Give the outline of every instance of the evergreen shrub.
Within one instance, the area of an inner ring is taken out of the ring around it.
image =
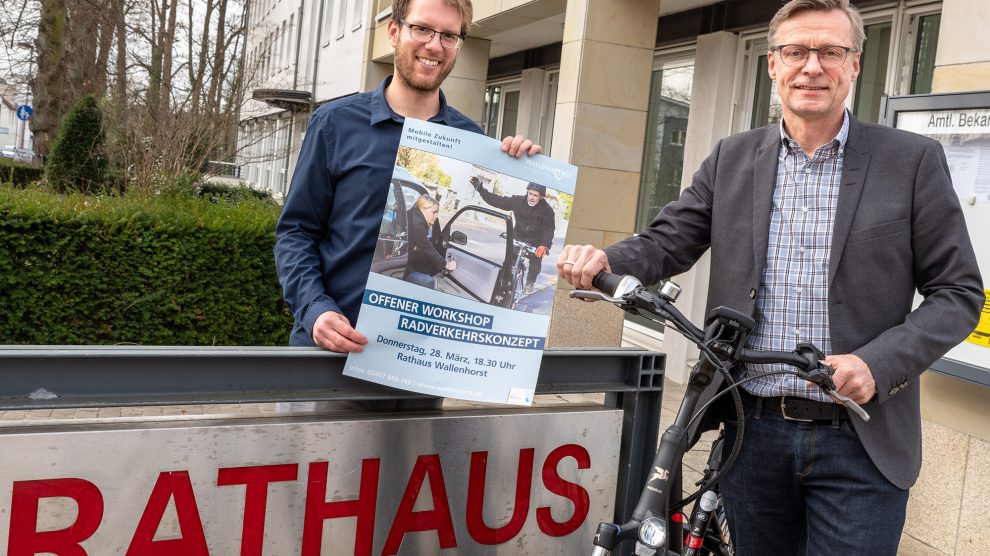
[[[43,173],[43,169],[39,167],[26,163],[0,158],[0,184],[8,184],[20,187],[25,187],[32,183],[41,180]]]
[[[65,117],[52,143],[45,169],[45,176],[48,184],[59,193],[76,192],[91,194],[109,193],[112,188],[112,182],[107,169],[108,165],[102,113],[95,96],[87,95],[78,101]]]
[[[55,195],[36,188],[21,190],[5,185],[0,188],[0,243],[6,246],[0,254],[0,344],[110,344],[129,343],[149,345],[287,345],[292,319],[283,304],[272,255],[278,208],[256,201],[210,203],[187,192],[120,196]]]

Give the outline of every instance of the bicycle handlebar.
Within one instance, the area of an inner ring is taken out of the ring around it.
[[[512,242],[514,246],[526,252],[535,252],[538,247],[526,242],[520,240],[514,239],[513,238]]]
[[[673,323],[676,329],[701,348],[705,342],[704,332],[693,324],[673,304],[679,289],[667,291],[665,287],[658,295],[648,291],[635,277],[618,275],[602,270],[593,277],[592,285],[602,293],[576,289],[569,295],[579,298],[608,301],[628,311],[642,309]],[[824,392],[866,421],[870,419],[869,414],[853,400],[837,392],[831,378],[832,369],[821,363],[824,356],[812,343],[801,343],[793,352],[752,350],[741,347],[732,354],[733,361],[745,363],[764,364],[785,364],[796,368],[799,377],[815,384]]]

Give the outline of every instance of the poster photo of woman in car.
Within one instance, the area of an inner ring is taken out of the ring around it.
[[[550,315],[557,281],[555,264],[542,264],[562,246],[573,201],[573,195],[542,184],[517,178],[480,165],[404,146],[399,148],[372,267],[372,272],[401,279],[428,288],[484,303],[530,313]]]

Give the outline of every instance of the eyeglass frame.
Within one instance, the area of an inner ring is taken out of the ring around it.
[[[772,46],[768,49],[772,52],[776,51],[780,56],[781,63],[788,67],[803,67],[810,58],[811,53],[814,52],[818,58],[819,64],[824,67],[835,68],[840,67],[844,64],[850,53],[862,52],[860,50],[840,45],[827,45],[815,48],[800,44],[792,43]],[[781,50],[788,47],[799,47],[807,51],[803,60],[795,65],[792,65],[786,61],[781,53]],[[843,50],[845,54],[840,62],[834,66],[826,64],[820,56],[820,51],[835,48]]]
[[[395,20],[400,24],[409,28],[410,32],[410,37],[414,40],[423,44],[427,44],[432,41],[434,37],[438,34],[440,35],[440,46],[446,49],[458,49],[462,46],[466,39],[466,35],[440,31],[418,24],[414,24],[402,18]],[[422,41],[413,36],[413,27],[416,27],[430,31],[431,34],[428,40]],[[455,45],[451,46],[445,46],[443,39],[444,35],[450,35],[456,39]]]

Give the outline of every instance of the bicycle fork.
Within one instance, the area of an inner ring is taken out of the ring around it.
[[[691,512],[687,535],[684,546],[683,556],[699,556],[707,540],[709,544],[709,552],[713,554],[734,554],[729,539],[728,523],[725,518],[724,508],[716,490],[713,488],[705,491],[695,503]],[[713,443],[709,459],[701,482],[707,482],[721,467],[724,438],[724,430]]]

